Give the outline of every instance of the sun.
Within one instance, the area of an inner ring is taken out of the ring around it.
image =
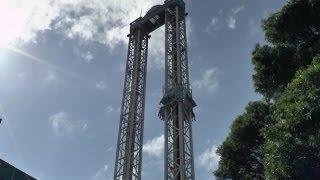
[[[0,21],[1,25],[0,32],[0,49],[6,48],[9,44],[14,42],[20,36],[24,29],[26,25],[26,21],[27,19],[26,12],[23,8],[18,6],[16,1],[8,0],[0,0]]]

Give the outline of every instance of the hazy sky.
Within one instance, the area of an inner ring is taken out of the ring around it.
[[[0,127],[0,157],[24,171],[40,180],[112,180],[119,116],[124,74],[124,65],[126,60],[128,24],[155,4],[163,4],[162,0],[4,0],[0,0],[0,114],[4,119]],[[219,158],[215,153],[216,148],[226,137],[233,119],[242,112],[249,101],[256,100],[261,97],[254,92],[251,77],[253,73],[250,56],[255,44],[264,42],[263,34],[260,27],[260,20],[282,7],[286,0],[187,0],[190,72],[194,98],[199,106],[195,108],[197,121],[193,125],[193,130],[196,176],[199,180],[213,179],[212,172],[217,165]],[[157,114],[159,109],[164,76],[164,54],[163,27],[151,34],[148,62],[148,66],[143,163],[143,179],[163,180],[163,122],[158,119]]]

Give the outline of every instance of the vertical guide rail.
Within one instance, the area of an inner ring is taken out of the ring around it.
[[[159,114],[160,118],[164,120],[165,126],[165,169],[164,180],[195,180],[194,167],[192,132],[192,122],[194,119],[193,109],[196,105],[193,99],[189,81],[187,50],[187,41],[185,13],[183,9],[176,6],[166,8],[165,15],[165,24],[166,28],[165,43],[166,52],[165,73],[165,78],[164,95],[161,101],[162,105]]]
[[[181,69],[182,83],[185,88],[186,92],[186,99],[184,102],[184,108],[183,115],[185,119],[183,127],[184,145],[184,151],[186,179],[195,179],[193,151],[192,127],[192,122],[195,118],[195,116],[193,112],[193,107],[197,106],[192,98],[192,92],[190,87],[189,76],[188,56],[187,51],[187,44],[186,21],[186,17],[185,19],[186,14],[183,12],[185,14],[183,14],[179,23],[180,34],[179,35],[181,51]]]
[[[141,180],[142,155],[143,138],[144,118],[145,94],[146,84],[147,53],[149,35],[144,33],[140,30],[129,33],[129,36],[128,52],[125,77],[124,84],[123,95],[120,119],[115,166],[114,171],[114,180]]]

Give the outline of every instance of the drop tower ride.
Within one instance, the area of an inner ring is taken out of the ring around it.
[[[114,174],[114,180],[141,180],[143,137],[146,82],[148,45],[148,41],[151,36],[148,34],[165,24],[165,80],[163,92],[163,97],[160,102],[161,106],[159,113],[159,117],[164,123],[165,146],[164,153],[164,180],[195,180],[193,151],[192,128],[192,123],[195,118],[193,109],[196,105],[193,99],[189,79],[188,63],[187,44],[186,21],[185,3],[181,0],[166,0],[163,5],[157,5],[151,8],[144,17],[140,17],[130,24],[130,29],[126,67],[121,110]]]

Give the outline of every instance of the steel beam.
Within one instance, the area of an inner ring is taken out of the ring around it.
[[[165,16],[166,36],[165,43],[166,50],[165,61],[165,84],[164,95],[161,101],[162,105],[159,114],[160,118],[164,120],[165,126],[165,167],[164,180],[195,180],[193,153],[192,130],[192,122],[194,119],[193,109],[196,105],[192,98],[192,94],[189,82],[187,51],[186,16],[184,10],[178,6],[166,8]]]
[[[147,56],[148,43],[149,35],[144,33],[141,29],[130,34],[129,35],[128,54],[127,59],[125,79],[124,86],[120,120],[117,147],[116,162],[114,172],[114,180],[141,180],[142,155],[143,136],[144,120],[144,112],[145,100]]]

